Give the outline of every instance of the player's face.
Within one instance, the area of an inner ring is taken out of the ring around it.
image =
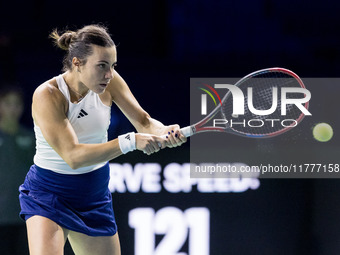
[[[85,64],[80,66],[80,75],[79,77],[81,82],[88,88],[96,93],[100,94],[104,92],[108,84],[113,77],[113,73],[117,60],[116,46],[108,47],[104,47],[93,45],[93,54],[88,57]]]

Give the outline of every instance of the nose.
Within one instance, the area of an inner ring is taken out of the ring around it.
[[[111,69],[107,71],[105,75],[105,78],[108,79],[112,79],[114,77],[113,74],[113,68],[109,68]]]

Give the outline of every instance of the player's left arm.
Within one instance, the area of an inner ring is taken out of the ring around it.
[[[107,89],[110,93],[113,101],[120,109],[129,120],[139,133],[145,133],[157,135],[161,136],[165,134],[168,136],[168,147],[175,147],[180,145],[187,140],[185,136],[180,132],[180,128],[177,124],[165,126],[161,122],[152,118],[140,105],[134,96],[126,83],[122,77],[114,70],[114,78],[110,82]]]

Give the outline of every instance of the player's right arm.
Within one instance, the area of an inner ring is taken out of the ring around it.
[[[118,139],[115,139],[105,143],[99,144],[80,144],[74,130],[67,117],[68,103],[63,95],[53,83],[53,80],[39,86],[34,93],[32,105],[32,114],[35,124],[39,126],[44,137],[49,144],[73,170],[82,167],[108,161],[122,154],[119,144]],[[158,147],[158,143],[164,144],[166,142],[160,137],[145,137],[145,147],[150,147],[150,143],[153,147]]]

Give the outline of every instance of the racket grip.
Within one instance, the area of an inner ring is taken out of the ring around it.
[[[182,134],[186,137],[189,137],[193,135],[193,134],[191,126],[186,126],[188,127],[181,128],[180,130]],[[167,136],[167,134],[162,135],[163,138],[166,138]]]
[[[186,137],[189,137],[193,135],[192,129],[191,126],[186,126],[188,127],[181,128],[180,130],[182,134]],[[168,136],[165,134],[161,136],[164,137],[162,138],[166,138]],[[161,147],[161,145],[162,144],[158,143],[159,147]]]
[[[181,128],[180,130],[185,137],[189,137],[193,135],[192,129],[191,126],[186,126],[188,127]]]

